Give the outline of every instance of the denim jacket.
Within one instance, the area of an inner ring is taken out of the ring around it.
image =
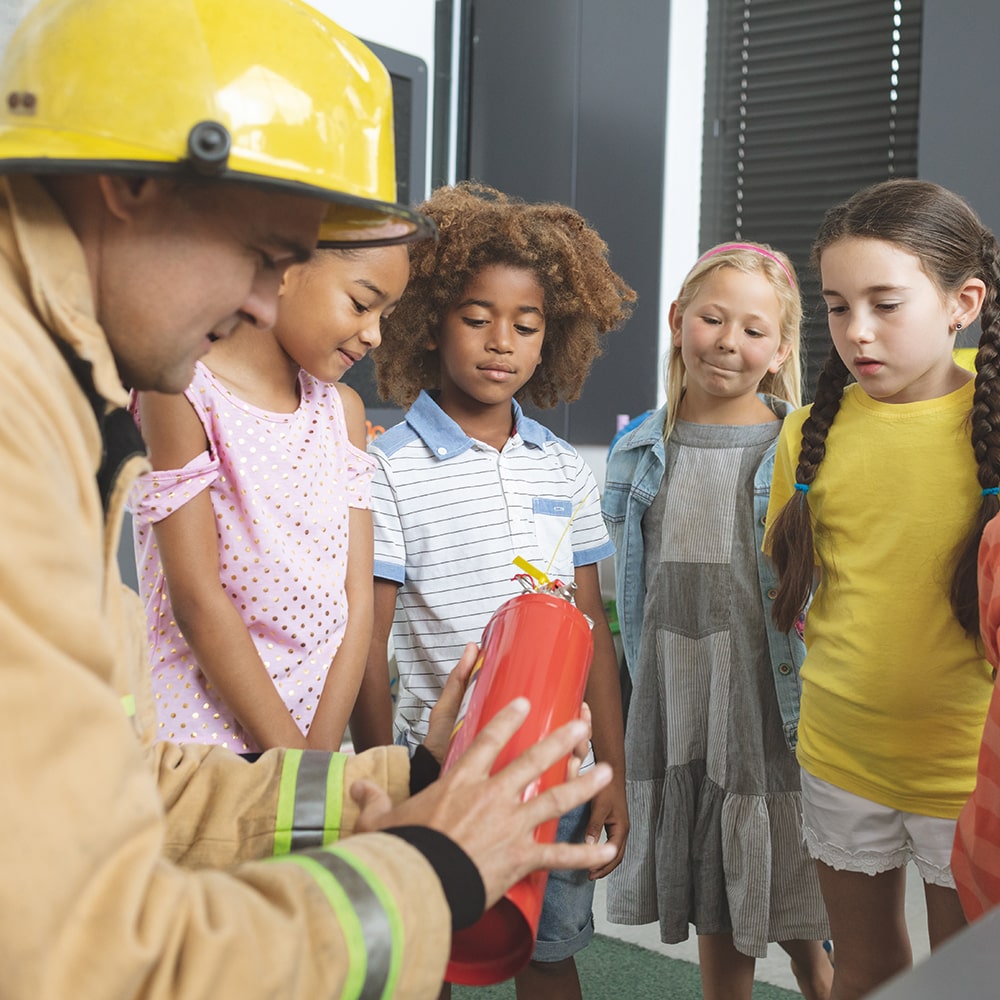
[[[665,447],[662,431],[666,414],[665,405],[619,440],[608,461],[602,509],[609,532],[616,548],[615,558],[617,611],[626,662],[630,675],[634,675],[638,658],[645,598],[645,570],[641,520],[659,490],[664,473]],[[754,481],[754,521],[759,581],[772,668],[786,743],[793,751],[796,745],[800,694],[799,669],[806,653],[798,629],[783,634],[774,624],[770,612],[777,589],[777,575],[762,546],[776,447],[776,440],[768,449],[756,473]],[[768,395],[760,397],[781,419],[792,411],[791,405]]]

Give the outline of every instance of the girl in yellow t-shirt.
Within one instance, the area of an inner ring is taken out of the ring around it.
[[[906,864],[914,860],[924,881],[931,947],[935,947],[965,924],[949,864],[956,818],[974,783],[978,748],[992,676],[977,644],[976,554],[983,525],[998,511],[1000,401],[993,386],[1000,343],[1000,246],[963,199],[932,183],[907,179],[875,184],[827,213],[813,247],[834,347],[820,377],[812,406],[786,418],[778,445],[765,542],[781,574],[773,614],[779,627],[790,628],[817,584],[806,622],[798,759],[802,769],[804,834],[818,868],[835,950],[834,1000],[861,997],[912,961],[903,916]],[[956,333],[981,315],[982,332],[975,379],[952,358]]]

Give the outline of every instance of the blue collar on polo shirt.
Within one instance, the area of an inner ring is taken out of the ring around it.
[[[430,393],[422,391],[405,415],[406,422],[440,460],[447,460],[463,453],[473,446],[474,442],[453,419],[444,412]],[[517,401],[512,399],[514,422],[517,432],[526,445],[542,449],[548,433],[543,425],[525,415]]]

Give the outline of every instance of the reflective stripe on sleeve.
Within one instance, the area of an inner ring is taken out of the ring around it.
[[[285,754],[279,788],[274,847],[274,855],[281,855],[310,848],[321,847],[340,838],[346,757],[342,754],[312,751],[288,750]]]
[[[382,1000],[394,995],[399,976],[403,937],[402,924],[391,896],[371,870],[357,859],[330,849],[320,849],[282,859],[299,865],[310,874],[324,893],[341,927],[348,951],[348,968],[342,996],[367,1000]]]

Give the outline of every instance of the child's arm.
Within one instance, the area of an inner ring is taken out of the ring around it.
[[[367,662],[350,723],[352,740],[355,750],[360,751],[392,743],[392,706],[389,679],[388,644],[395,610],[398,585],[390,580],[376,579],[374,585],[374,622]]]
[[[154,525],[155,537],[176,620],[203,671],[244,728],[261,747],[303,747],[305,740],[276,690],[258,654],[240,614],[221,586],[217,535],[213,509],[208,491],[204,490]],[[141,393],[139,402],[142,430],[154,469],[179,469],[206,449],[206,434],[191,404],[182,396]]]
[[[625,787],[624,727],[617,656],[604,609],[597,564],[576,567],[575,578],[577,589],[575,597],[578,608],[593,621],[594,654],[585,696],[592,712],[592,741],[596,759],[610,764],[614,772],[611,783],[599,792],[591,802],[591,813],[586,836],[597,843],[603,830],[607,832],[608,841],[615,844],[618,850],[613,860],[589,872],[592,880],[606,876],[620,863],[629,831],[629,823]]]
[[[349,512],[346,588],[348,617],[342,641],[331,663],[306,743],[307,748],[332,751],[340,748],[362,679],[373,626],[373,536],[371,509],[351,508]],[[359,395],[348,387],[337,385],[343,406],[349,439],[352,445],[363,453],[368,442],[364,407]]]

